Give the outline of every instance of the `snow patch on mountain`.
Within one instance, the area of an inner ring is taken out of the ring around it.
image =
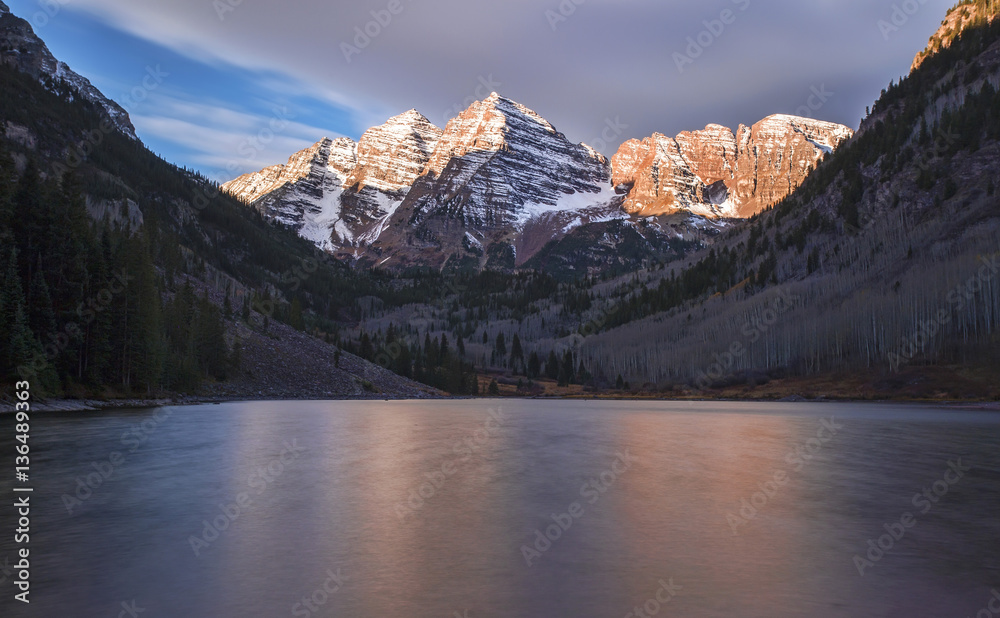
[[[415,110],[388,119],[385,124],[368,130],[357,143],[348,138],[331,139],[326,138],[289,158],[287,163],[242,176],[222,185],[224,191],[252,205],[281,223],[297,228],[301,235],[330,253],[345,250],[356,255],[358,249],[372,243],[381,235],[416,179],[423,171],[442,131]]]

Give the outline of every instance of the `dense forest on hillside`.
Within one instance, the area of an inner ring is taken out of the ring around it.
[[[33,160],[15,182],[11,156],[0,151],[0,173],[6,182],[0,184],[0,238],[4,251],[0,287],[0,331],[2,374],[6,379],[31,378],[41,393],[58,394],[79,384],[91,387],[112,386],[124,392],[190,389],[203,377],[224,378],[229,361],[220,309],[183,286],[170,302],[163,302],[163,285],[153,268],[153,250],[162,246],[155,236],[156,228],[148,225],[135,235],[106,221],[102,228],[91,224],[76,176],[67,173],[58,185],[43,185]]]

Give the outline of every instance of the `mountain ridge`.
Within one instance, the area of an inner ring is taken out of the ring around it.
[[[1000,13],[1000,0],[963,0],[948,11],[938,30],[931,37],[925,49],[917,54],[911,66],[911,72],[919,68],[926,58],[943,49],[950,47],[957,36],[969,28],[978,24],[988,23],[994,20]]]
[[[823,156],[851,136],[852,131],[842,125],[784,115],[771,116],[750,127],[740,126],[739,138],[728,128],[710,124],[705,131],[685,132],[673,139],[660,136],[626,142],[610,160],[585,144],[573,144],[549,122],[528,107],[495,93],[474,103],[439,130],[414,109],[392,118],[386,124],[368,130],[354,148],[354,158],[366,156],[361,146],[369,135],[380,135],[378,163],[357,167],[374,169],[374,177],[394,176],[390,185],[369,187],[353,170],[339,169],[345,178],[323,190],[322,165],[308,174],[286,175],[282,170],[304,168],[299,160],[307,158],[322,142],[292,156],[287,164],[245,175],[224,184],[222,188],[280,223],[291,226],[328,252],[383,265],[443,265],[454,260],[483,267],[491,263],[490,252],[509,256],[515,265],[527,262],[548,243],[591,223],[685,212],[708,218],[746,218],[786,196]],[[382,208],[369,208],[366,215],[351,214],[354,201],[368,188],[382,191]],[[386,128],[397,124],[422,128],[425,135],[417,140],[427,148],[400,147],[401,133]],[[668,139],[673,142],[673,154],[658,157]],[[350,139],[341,145],[350,150]]]
[[[65,64],[54,57],[44,42],[36,35],[29,22],[13,14],[7,5],[0,3],[0,42],[6,50],[0,53],[0,60],[15,67],[44,83],[46,77],[54,83],[64,82],[68,84],[85,99],[99,106],[104,112],[115,128],[130,138],[138,141],[135,130],[127,111],[117,103],[107,97],[86,78],[76,73]]]
[[[710,218],[746,218],[777,202],[802,182],[810,169],[853,134],[849,128],[833,123],[780,114],[770,116],[749,127],[741,124],[736,132],[717,124],[710,124],[703,131],[683,132],[672,139],[658,133],[643,140],[628,140],[613,158],[614,185],[629,187],[624,209],[631,214],[646,216],[685,210]]]

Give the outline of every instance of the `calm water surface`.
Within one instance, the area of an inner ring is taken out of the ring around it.
[[[893,405],[492,401],[439,402],[272,402],[36,416],[32,426],[31,606],[14,602],[10,578],[0,571],[0,616],[128,617],[134,607],[143,618],[323,616],[336,617],[620,617],[644,615],[688,617],[851,617],[976,616],[1000,586],[1000,414]],[[12,508],[0,509],[0,560],[14,564]],[[5,468],[13,463],[13,418],[4,416],[0,444]],[[3,479],[0,489],[10,497],[11,479]]]

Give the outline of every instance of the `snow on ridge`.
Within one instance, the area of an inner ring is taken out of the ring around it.
[[[568,194],[564,193],[557,197],[554,205],[532,202],[526,203],[515,215],[514,225],[521,230],[530,221],[549,214],[568,212],[581,212],[593,207],[606,206],[617,194],[609,182],[600,185],[600,191],[595,193],[579,192]]]

